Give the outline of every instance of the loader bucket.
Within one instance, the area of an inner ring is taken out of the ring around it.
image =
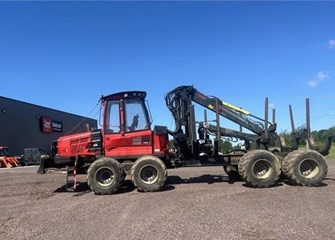
[[[46,173],[49,170],[47,169],[53,168],[51,169],[55,168],[59,168],[59,166],[55,165],[53,159],[51,158],[41,158],[39,167],[37,171],[37,173],[42,174]]]

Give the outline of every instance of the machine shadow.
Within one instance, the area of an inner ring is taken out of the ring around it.
[[[327,187],[328,185],[329,184],[323,182],[317,185],[309,186],[307,186],[309,188],[314,188]],[[306,186],[301,186],[294,184],[290,183],[290,182],[286,180],[282,182],[289,186],[296,187],[306,187]],[[329,180],[330,179],[325,178],[325,180]]]
[[[193,184],[204,183],[211,184],[219,182],[225,182],[230,183],[230,181],[228,178],[228,177],[220,175],[214,175],[206,174],[197,177],[185,178],[186,179],[179,177],[181,176],[168,176],[167,178],[166,185],[170,185],[189,184]]]
[[[335,178],[327,177],[326,176],[325,180],[335,181]]]
[[[263,188],[264,189],[273,188],[280,187],[284,185],[283,182],[279,181],[277,182],[273,185],[274,186]],[[242,186],[247,188],[256,189],[263,189],[258,187],[253,187],[248,185],[245,183],[243,183]]]
[[[214,175],[206,174],[200,176],[188,178],[182,178],[176,175],[168,176],[165,184],[163,188],[157,192],[162,192],[174,190],[176,185],[185,184],[191,184],[208,183],[206,184],[223,183],[233,184],[236,182],[241,182],[243,187],[252,188],[244,183],[243,181],[229,179],[228,176],[222,175]],[[58,187],[53,193],[70,193],[74,194],[73,197],[77,197],[92,192],[86,182],[77,182],[77,186],[75,191],[68,191],[65,184],[59,188]],[[130,179],[125,179],[121,187],[115,194],[122,194],[131,192],[136,189],[134,185]],[[272,188],[280,187],[284,185],[292,185],[285,179],[280,179]],[[314,187],[324,187],[329,185],[325,183],[323,183],[318,186]],[[326,178],[325,180],[335,181],[335,178]]]
[[[56,193],[65,193],[82,192],[89,192],[91,191],[87,184],[87,182],[78,182],[76,188],[76,190],[74,191],[68,191],[66,187],[66,184],[65,184],[62,186],[58,188],[53,192]]]
[[[204,183],[211,184],[219,182],[223,182],[232,183],[227,176],[206,174],[201,176],[188,178],[182,178],[179,176],[168,176],[166,182],[164,186],[160,191],[161,192],[166,191],[170,191],[175,189],[175,185],[186,184],[195,184]],[[54,193],[76,193],[72,196],[80,196],[92,192],[86,182],[78,182],[75,191],[68,191],[65,184],[54,191]],[[131,180],[124,180],[124,181],[121,187],[115,194],[121,194],[131,192],[135,190],[135,187]]]
[[[92,192],[87,183],[88,182],[78,182],[76,188],[76,190],[68,191],[65,184],[54,191],[54,193],[76,193],[72,196],[76,197],[77,196],[85,195],[84,194]],[[120,194],[130,192],[134,190],[135,188],[133,184],[130,180],[124,180],[123,184],[122,185],[119,190],[115,193],[113,194]]]

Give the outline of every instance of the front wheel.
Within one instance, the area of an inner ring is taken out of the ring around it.
[[[323,156],[319,153],[313,150],[304,150],[296,150],[287,155],[284,160],[282,166],[283,173],[285,174],[289,182],[294,185],[307,186],[317,186],[321,184],[327,174],[328,168],[327,164]]]
[[[238,167],[239,174],[248,186],[261,188],[273,186],[277,181],[279,177],[280,173],[280,162],[278,158],[272,153],[268,151],[264,150],[254,150],[250,151],[243,155],[239,162]]]
[[[136,160],[131,169],[131,178],[134,184],[138,189],[139,191],[148,192],[152,192],[157,191],[161,189],[165,183],[167,177],[167,173],[165,164],[158,158],[154,156],[143,156]]]
[[[90,166],[88,170],[87,177],[87,182],[92,191],[94,191],[96,194],[103,195],[115,193],[119,188],[123,179],[123,173],[120,166],[119,162],[114,159],[108,158],[102,158],[93,162]]]

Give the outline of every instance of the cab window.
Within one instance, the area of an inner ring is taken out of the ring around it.
[[[149,123],[145,109],[143,103],[140,99],[127,99],[125,102],[125,130],[126,132],[137,131],[148,129],[149,129]]]

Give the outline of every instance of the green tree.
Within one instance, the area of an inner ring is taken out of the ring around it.
[[[284,130],[286,131],[283,131],[280,133],[279,134],[280,137],[284,139],[287,146],[291,146],[292,144],[292,137],[290,132],[287,131],[289,130]]]
[[[169,140],[169,141],[168,145],[170,149],[175,149],[175,145],[174,140]]]
[[[219,151],[222,153],[226,153],[230,152],[233,148],[232,143],[230,141],[226,141],[220,140],[218,143]]]

